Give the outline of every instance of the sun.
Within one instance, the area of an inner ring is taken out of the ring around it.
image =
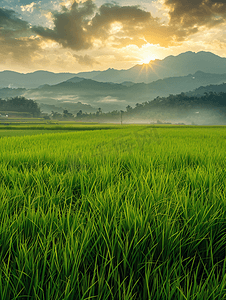
[[[150,62],[151,61],[156,59],[157,58],[153,55],[148,55],[146,56],[139,61],[143,64],[149,64]]]
[[[150,60],[151,60],[149,56],[147,57],[142,60],[142,63],[147,64],[149,64]]]

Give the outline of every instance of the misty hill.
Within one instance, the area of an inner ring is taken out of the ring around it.
[[[204,95],[206,93],[222,93],[220,92],[226,93],[226,83],[221,83],[223,84],[216,85],[210,84],[212,85],[205,86],[201,86],[198,88],[190,92],[187,92],[186,95],[191,96],[195,96],[199,97]]]
[[[92,71],[88,72],[80,72],[73,75],[80,77],[87,79],[92,79],[96,76],[100,75],[103,71]]]
[[[130,109],[128,116],[131,118],[141,118],[144,120],[151,119],[152,121],[173,122],[182,122],[188,124],[194,123],[200,125],[226,125],[226,93],[222,93],[216,94],[212,93],[208,93],[200,97],[194,96],[188,96],[183,93],[176,95],[171,95],[167,97],[157,97],[152,101],[146,102],[142,104],[137,105],[134,109]]]
[[[9,88],[3,88],[1,89],[0,90],[0,98],[9,98],[23,95],[26,91],[26,89],[24,88],[19,88],[15,89]]]
[[[183,92],[188,92],[202,86],[213,84],[220,84],[226,81],[226,74],[209,74],[199,71],[194,74],[190,74],[186,76],[172,77],[158,80],[148,84],[143,83],[131,84],[123,84],[105,83],[83,78],[74,77],[64,82],[54,85],[45,85],[36,89],[27,90],[23,95],[27,98],[39,101],[48,104],[55,105],[54,101],[64,101],[77,102],[79,101],[90,105],[96,108],[100,107],[105,111],[109,111],[115,109],[123,109],[128,105],[135,105],[135,103],[139,103],[151,100],[158,96],[167,96],[170,94],[177,94]]]
[[[52,111],[57,112],[62,114],[64,109],[66,109],[71,112],[69,113],[76,114],[81,110],[86,113],[93,113],[97,110],[90,105],[79,102],[61,101],[55,102],[55,106],[54,104],[46,104],[39,101],[37,101],[42,112],[50,114]]]
[[[125,81],[121,83],[123,85],[129,87],[135,84],[134,82],[129,81]]]
[[[76,76],[54,85],[44,84],[34,89],[14,89],[6,88],[0,89],[0,98],[5,98],[19,96],[23,96],[29,99],[32,99],[42,103],[68,109],[68,108],[62,106],[64,102],[73,103],[83,102],[83,104],[91,105],[93,109],[100,107],[105,111],[108,111],[116,109],[125,109],[126,106],[151,100],[158,96],[162,97],[171,94],[177,94],[182,92],[186,93],[201,87],[213,84],[221,84],[226,82],[226,74],[215,74],[198,71],[198,72],[184,76],[172,77],[157,80],[148,84],[143,83],[123,82],[122,84],[118,84],[106,82],[99,82],[94,80],[81,78]],[[218,88],[217,92],[222,90]],[[73,111],[77,111],[76,107]]]
[[[90,105],[95,106],[95,109],[99,107],[104,107],[108,110],[120,108],[117,104],[121,99],[123,104],[124,102],[122,97],[126,96],[127,87],[120,84],[104,83],[88,79],[84,79],[76,77],[64,82],[54,85],[45,85],[41,87],[35,89],[27,90],[24,95],[28,98],[39,101],[43,103],[57,105],[53,102],[59,103],[59,101],[82,102]],[[114,95],[114,100],[110,95]]]
[[[19,88],[36,88],[41,85],[48,84],[56,84],[66,80],[75,76],[75,74],[69,73],[56,73],[45,71],[38,71],[31,73],[24,74],[16,72],[10,71],[2,71],[4,72],[0,72],[0,87]]]
[[[88,72],[77,73],[76,76],[85,78],[90,79],[101,82],[109,82],[120,83],[126,81],[130,81],[138,83],[144,82],[149,83],[158,79],[161,79],[169,77],[181,76],[185,76],[200,71],[207,73],[212,73],[221,74],[225,73],[226,67],[226,59],[218,56],[210,52],[205,52],[203,51],[196,53],[190,51],[183,53],[176,56],[169,56],[161,60],[155,60],[150,62],[149,64],[137,65],[127,70],[117,70],[109,68],[109,69],[104,71]]]
[[[125,87],[121,84],[117,84],[109,82],[99,82],[94,80],[81,78],[77,77],[75,77],[66,81],[53,86],[46,86],[46,89],[51,90],[52,90],[52,88],[59,90],[65,89],[69,88],[83,91],[90,90],[99,92],[98,91],[98,90],[102,91],[117,90],[123,90]]]
[[[148,101],[141,104],[137,103],[134,109],[128,105],[122,115],[120,111],[114,111],[106,113],[82,114],[77,115],[76,119],[85,122],[116,122],[131,123],[155,123],[159,124],[164,123],[178,123],[204,125],[226,125],[226,93],[222,93],[216,94],[210,93],[200,97],[194,96],[190,97],[183,93],[176,95],[171,95],[167,97],[157,97],[152,101]]]

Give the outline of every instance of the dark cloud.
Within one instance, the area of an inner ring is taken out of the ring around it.
[[[112,25],[114,25],[116,21],[121,25],[121,29],[116,34],[112,34],[113,38],[112,46],[117,47],[121,47],[132,44],[140,47],[148,42],[152,44],[159,44],[160,46],[167,47],[182,41],[190,34],[194,34],[197,30],[193,27],[189,32],[188,30],[174,25],[175,24],[168,25],[162,24],[158,18],[154,18],[151,13],[143,10],[138,6],[122,6],[109,4],[105,4],[100,7],[99,11],[92,20],[89,31],[97,38],[101,39],[103,41],[108,39],[111,34]]]
[[[100,64],[100,62],[99,62],[95,59],[88,55],[83,55],[85,56],[79,55],[74,54],[73,57],[77,59],[76,60],[79,64],[89,66],[93,67],[92,66],[95,64]]]
[[[179,26],[185,29],[190,30],[193,28],[197,28],[201,26],[205,26],[209,28],[220,24],[226,21],[226,0],[213,1],[215,0],[165,0],[165,5],[170,9],[169,13],[170,19],[170,26]]]
[[[138,6],[121,6],[114,4],[104,4],[98,10],[92,0],[88,0],[83,3],[74,2],[70,9],[63,6],[61,12],[54,12],[53,14],[54,28],[52,29],[41,27],[33,27],[33,31],[41,37],[55,41],[63,46],[76,50],[81,50],[91,48],[97,39],[102,43],[103,46],[110,45],[114,47],[121,47],[133,44],[140,47],[147,42],[159,44],[163,46],[167,46],[173,41],[176,34],[175,29],[174,30],[162,26],[158,18],[153,18],[150,12],[144,11]],[[114,27],[116,23],[116,31]]]
[[[99,39],[103,42],[108,40],[111,35],[113,38],[113,44],[117,47],[122,47],[126,45],[133,44],[140,46],[144,44],[144,34],[147,26],[150,25],[149,30],[151,30],[151,26],[155,24],[156,20],[152,17],[150,13],[145,11],[141,9],[137,6],[121,6],[109,4],[105,4],[100,7],[98,12],[93,18],[88,28],[93,37]],[[114,27],[115,23],[119,25],[119,30],[114,33]]]
[[[29,25],[27,22],[20,19],[19,19],[14,11],[5,9],[4,8],[0,8],[0,34],[3,36],[8,36],[6,35],[13,36],[17,36],[22,33],[27,32],[25,31],[29,30]]]
[[[41,59],[41,54],[44,50],[41,49],[41,42],[44,39],[55,41],[64,47],[77,51],[92,48],[95,44],[103,47],[108,46],[116,48],[120,48],[130,45],[136,45],[140,47],[148,42],[151,44],[158,44],[164,47],[177,44],[184,41],[191,35],[199,32],[200,28],[210,28],[214,26],[221,25],[225,22],[226,14],[226,0],[165,0],[165,5],[169,12],[169,24],[165,24],[161,23],[160,19],[153,17],[150,12],[145,11],[138,6],[122,6],[115,4],[105,4],[97,8],[95,4],[92,0],[88,0],[83,3],[77,0],[68,8],[63,5],[60,12],[56,11],[52,12],[53,20],[53,29],[40,26],[32,26],[27,22],[21,19],[14,11],[0,8],[0,48],[1,60],[14,58],[13,59],[19,61],[27,61],[35,58]],[[89,56],[74,55],[78,63],[91,66],[98,63],[96,60]],[[22,0],[20,4],[28,4],[32,1]]]
[[[43,37],[57,42],[64,47],[68,47],[75,50],[88,49],[92,45],[89,34],[86,29],[89,19],[89,17],[93,15],[96,7],[94,3],[90,0],[89,0],[84,3],[80,4],[76,2],[73,3],[70,9],[63,7],[63,11],[61,13],[57,12],[53,13],[54,23],[54,30],[42,27],[33,27],[33,31],[37,34]]]
[[[110,29],[111,24],[115,22],[120,22],[126,27],[132,27],[143,24],[150,21],[152,18],[151,14],[141,9],[137,6],[124,6],[122,7],[117,5],[107,4],[103,4],[99,9],[99,11],[92,20],[91,26],[94,31],[97,32],[100,30],[99,34]]]
[[[39,50],[39,43],[38,39],[31,37],[32,34],[29,23],[20,19],[14,11],[0,8],[0,52],[2,60],[7,59],[11,59],[19,61],[27,61],[34,55],[35,51]]]

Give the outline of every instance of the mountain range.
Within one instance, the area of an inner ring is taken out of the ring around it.
[[[94,81],[94,80],[75,77],[55,85],[44,85],[35,89],[26,90],[23,94],[26,98],[32,99],[42,103],[51,104],[61,101],[61,104],[71,102],[77,102],[79,101],[90,105],[97,108],[100,107],[105,111],[117,109],[124,109],[128,104],[133,106],[137,103],[140,103],[152,100],[158,96],[162,97],[171,94],[177,94],[183,92],[188,92],[198,88],[201,86],[205,86],[211,84],[221,84],[226,82],[226,74],[216,74],[204,73],[199,71],[194,74],[190,74],[186,76],[172,77],[157,80],[148,84],[142,83],[130,84],[128,85]]]
[[[201,86],[198,88],[194,90],[187,93],[185,93],[189,96],[193,96],[200,97],[204,95],[206,93],[226,93],[226,83],[222,83],[222,84],[215,85],[211,84],[206,86]]]
[[[205,73],[211,73],[222,74],[226,72],[226,58],[218,56],[210,52],[206,52],[202,51],[197,53],[189,51],[188,52],[182,53],[176,56],[169,56],[161,60],[155,59],[148,64],[136,65],[129,69],[125,70],[118,70],[110,68],[104,71],[97,71],[73,73],[56,73],[45,71],[37,71],[25,74],[11,71],[6,71],[0,72],[0,88],[6,87],[17,88],[35,88],[45,84],[54,85],[67,80],[76,76],[81,78],[94,80],[100,82],[104,82],[121,83],[126,82],[143,83],[141,82],[149,83],[156,80],[171,77],[185,76],[191,74],[201,71]]]
[[[20,96],[35,100],[42,105],[45,112],[55,107],[67,109],[72,106],[74,111],[84,108],[84,111],[91,112],[100,106],[105,111],[124,109],[128,105],[133,105],[152,100],[158,96],[162,97],[183,92],[196,92],[193,90],[212,84],[218,85],[226,82],[226,59],[209,52],[186,52],[176,56],[169,56],[162,60],[155,60],[146,65],[137,65],[127,70],[120,70],[110,69],[103,71],[98,71],[74,73],[55,73],[44,71],[37,71],[33,73],[23,74],[10,71],[6,71],[0,72],[0,98]],[[79,105],[74,105],[79,102]]]
[[[0,72],[0,88],[6,87],[13,88],[36,88],[47,83],[48,84],[56,84],[71,78],[77,74],[69,73],[56,73],[45,71],[36,71],[32,73],[29,73],[25,74],[12,71],[6,71],[8,70]]]
[[[94,80],[102,82],[108,82],[121,83],[124,81],[130,81],[138,83],[144,82],[149,83],[156,80],[165,78],[170,77],[181,76],[185,76],[200,71],[207,73],[216,73],[220,74],[225,73],[226,69],[226,59],[218,56],[210,52],[201,51],[196,53],[189,51],[188,52],[182,53],[177,56],[169,56],[161,60],[157,59],[149,62],[149,64],[137,65],[127,70],[117,70],[109,68],[109,69],[105,71],[81,72],[76,74],[76,76]]]

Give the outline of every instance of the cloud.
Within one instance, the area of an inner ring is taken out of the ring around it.
[[[168,25],[179,26],[187,30],[197,28],[197,31],[200,26],[204,26],[208,28],[219,25],[225,22],[226,12],[226,0],[217,0],[219,1],[211,0],[165,0],[165,4],[169,11],[170,23]]]
[[[16,13],[14,11],[0,8],[0,54],[2,60],[9,60],[26,61],[31,60],[37,50],[40,50],[39,45],[40,42],[38,38],[34,37],[31,30],[29,23],[18,18]]]
[[[77,59],[76,60],[79,64],[89,66],[93,67],[92,66],[95,64],[100,64],[100,62],[99,62],[95,59],[88,55],[83,55],[85,56],[79,55],[74,54],[73,57]]]
[[[54,25],[53,29],[37,26],[32,28],[35,33],[44,38],[58,42],[65,48],[70,48],[77,51],[91,48],[95,45],[106,46],[106,45],[118,48],[124,47],[128,45],[136,45],[140,47],[146,43],[159,44],[163,46],[167,46],[175,42],[178,36],[179,40],[183,35],[180,30],[175,30],[175,27],[168,27],[163,25],[158,18],[152,17],[151,13],[144,10],[137,6],[121,6],[114,4],[107,4],[101,5],[98,9],[92,0],[88,0],[84,2],[75,2],[68,8],[62,5],[62,12],[52,12]]]
[[[137,5],[125,6],[113,3],[107,3],[97,7],[94,0],[62,0],[52,2],[52,12],[46,3],[28,0],[21,0],[16,9],[21,9],[21,15],[28,21],[24,20],[12,10],[0,8],[0,53],[2,63],[10,67],[15,65],[36,68],[50,68],[55,70],[62,69],[73,70],[81,65],[83,69],[91,67],[101,63],[102,67],[114,64],[118,67],[128,67],[130,61],[136,63],[136,59],[141,57],[146,44],[163,49],[168,48],[166,54],[173,49],[186,46],[194,50],[202,47],[210,51],[217,50],[224,55],[225,44],[224,29],[226,14],[226,0],[158,0],[162,5],[159,9],[164,13],[165,17],[153,17],[152,13]],[[29,24],[28,20],[39,26]],[[48,17],[49,24],[45,23]],[[69,48],[71,53],[67,55]],[[156,56],[159,56],[156,49]],[[134,47],[134,51],[130,50]]]
[[[108,97],[104,97],[103,99],[96,101],[99,103],[114,103],[119,102],[122,103],[127,101],[125,100],[118,100],[117,98],[113,98],[110,96],[106,96]]]
[[[2,8],[0,8],[0,23],[1,35],[7,35],[9,34],[10,36],[14,35],[14,36],[26,31],[29,30],[29,24],[25,21],[22,20],[17,17],[15,12],[13,10],[9,10]]]
[[[89,19],[89,17],[93,15],[96,7],[94,3],[90,0],[89,0],[84,3],[80,4],[75,1],[69,9],[62,5],[62,12],[53,12],[54,29],[45,28],[40,26],[34,26],[33,31],[40,36],[57,42],[66,48],[70,48],[74,50],[79,50],[86,49],[90,48],[92,44],[90,38],[90,36],[86,29]]]
[[[33,2],[31,3],[26,5],[22,5],[21,8],[22,11],[26,11],[31,13],[35,10],[34,9],[38,7],[37,3]]]
[[[151,31],[153,27],[157,26],[157,27],[161,26],[157,19],[153,18],[150,12],[147,12],[139,8],[139,6],[122,6],[110,4],[103,4],[99,9],[99,10],[93,18],[90,23],[88,30],[91,33],[93,37],[100,40],[104,43],[112,44],[112,46],[117,47],[124,47],[133,44],[139,47],[146,43],[145,40],[145,35],[147,31]]]

